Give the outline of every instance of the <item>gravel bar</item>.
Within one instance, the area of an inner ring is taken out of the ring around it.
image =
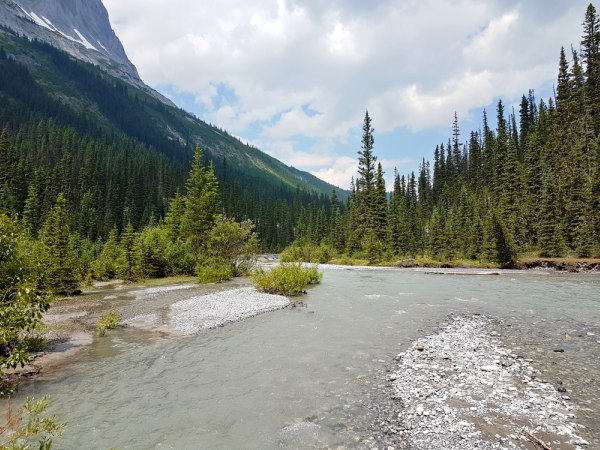
[[[395,363],[387,374],[394,408],[385,412],[385,417],[380,416],[379,429],[386,437],[385,442],[396,444],[391,448],[428,449],[583,449],[590,448],[585,439],[578,435],[586,430],[575,422],[575,408],[568,397],[543,380],[541,374],[531,366],[531,361],[523,359],[501,343],[496,332],[492,330],[493,319],[481,316],[451,318],[449,325],[438,333],[415,341],[407,351],[398,355]]]
[[[194,297],[175,303],[171,307],[169,317],[170,323],[175,332],[187,335],[194,334],[204,329],[219,327],[226,324],[242,320],[259,314],[284,308],[290,304],[290,300],[283,296],[260,293],[253,286]]]

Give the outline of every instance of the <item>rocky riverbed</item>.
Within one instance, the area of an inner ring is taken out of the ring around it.
[[[502,342],[500,330],[506,329],[505,323],[482,316],[462,317],[452,316],[438,333],[413,342],[382,375],[386,380],[381,391],[384,395],[372,394],[370,408],[374,413],[369,431],[371,436],[361,442],[361,448],[408,449],[576,449],[593,448],[588,430],[579,420],[580,411],[566,391],[548,382],[530,358],[523,357],[522,352],[508,347]]]
[[[121,314],[124,331],[134,333],[138,330],[149,332],[159,338],[166,338],[194,334],[206,329],[218,327],[289,306],[291,301],[286,297],[260,293],[245,280],[237,279],[227,283],[204,285],[193,284],[188,281],[149,287],[132,285],[120,282],[110,283],[99,283],[81,296],[63,299],[56,302],[44,318],[44,327],[42,335],[47,341],[44,351],[36,352],[31,355],[30,365],[5,372],[7,379],[17,382],[30,377],[53,377],[61,369],[77,361],[76,356],[89,347],[97,338],[96,323],[101,315],[112,309]]]

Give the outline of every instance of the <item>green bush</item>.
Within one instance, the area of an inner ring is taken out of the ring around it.
[[[298,295],[305,292],[306,286],[320,283],[323,274],[314,266],[309,266],[305,267],[301,264],[293,263],[288,264],[283,264],[275,267],[270,270],[265,270],[260,268],[253,273],[251,278],[254,285],[261,291],[273,294],[288,295]]]
[[[216,283],[228,280],[233,277],[233,271],[230,264],[217,258],[209,258],[197,265],[196,274],[200,283]]]
[[[110,311],[100,316],[97,323],[97,330],[100,336],[104,336],[106,334],[106,330],[114,329],[118,327],[123,317],[114,310],[110,310]]]
[[[281,254],[280,259],[283,263],[296,262],[317,263],[321,264],[329,262],[333,256],[334,251],[330,246],[323,243],[317,246],[309,242],[297,242],[286,248]]]
[[[40,399],[36,399],[32,397],[28,397],[24,405],[14,414],[10,408],[10,405],[7,415],[7,425],[0,427],[0,449],[15,450],[21,450],[37,448],[44,450],[51,450],[54,437],[61,437],[64,431],[65,424],[58,422],[56,416],[48,416],[47,411],[49,404],[49,398],[46,396]]]
[[[284,263],[299,262],[310,262],[310,257],[311,249],[309,249],[305,246],[301,246],[294,244],[292,244],[281,252],[280,261]]]
[[[315,248],[312,253],[310,262],[320,264],[324,264],[328,262],[332,259],[333,255],[333,249],[329,246],[322,243],[322,244]]]

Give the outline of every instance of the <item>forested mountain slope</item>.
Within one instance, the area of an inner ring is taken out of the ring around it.
[[[203,122],[182,110],[171,106],[149,94],[104,72],[98,67],[77,60],[48,44],[20,37],[3,28],[0,33],[0,128],[5,130],[0,146],[0,208],[33,214],[35,223],[40,223],[60,191],[66,195],[76,223],[86,223],[78,230],[90,238],[106,237],[113,225],[122,228],[130,221],[137,229],[164,216],[168,201],[183,184],[195,146],[200,144],[207,159],[213,163],[221,183],[222,203],[226,212],[238,218],[249,218],[255,221],[267,248],[278,248],[290,242],[296,217],[308,204],[329,208],[329,197],[334,187],[311,175],[287,166],[255,148],[244,144],[224,131]]]

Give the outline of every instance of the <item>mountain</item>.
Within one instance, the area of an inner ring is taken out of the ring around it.
[[[348,194],[308,173],[290,167],[219,129],[176,107],[142,82],[111,28],[106,11],[99,0],[26,0],[19,2],[3,0],[0,4],[0,130],[7,129],[10,146],[3,150],[0,139],[0,204],[0,210],[15,210],[24,215],[32,204],[36,223],[43,219],[58,193],[65,192],[78,221],[85,222],[90,209],[94,210],[94,225],[80,232],[91,238],[106,237],[113,226],[123,228],[129,221],[138,228],[165,215],[171,196],[182,190],[194,147],[202,147],[206,159],[212,163],[221,183],[222,201],[225,212],[235,217],[253,219],[268,249],[281,248],[294,238],[295,222],[300,214],[317,214],[316,209],[330,210],[330,194],[335,189],[342,202]]]
[[[211,126],[178,108],[169,100],[145,84],[140,78],[136,68],[129,60],[121,43],[111,27],[107,11],[100,0],[3,0],[0,4],[0,25],[29,40],[39,40],[65,52],[75,59],[92,64],[104,72],[130,85],[148,95],[171,107],[163,109],[162,105],[147,103],[151,117],[147,117],[168,140],[178,141],[186,146],[202,145],[214,157],[225,158],[235,166],[246,167],[251,171],[269,175],[294,188],[298,185],[329,195],[334,187],[310,174],[285,165],[255,148],[242,144],[223,130]],[[28,66],[36,79],[50,86],[54,96],[60,96],[81,107],[82,100],[89,96],[80,89],[75,91],[60,81],[51,82],[47,71],[56,72],[52,67],[36,67],[37,62],[20,58],[21,62]],[[146,137],[131,123],[131,127],[121,126],[121,130],[144,141]],[[93,103],[105,99],[90,99],[87,109],[95,109]],[[22,44],[15,54],[18,60],[19,52],[27,52]],[[138,112],[140,120],[143,114]],[[191,152],[186,156],[191,159]],[[165,147],[164,152],[170,153]]]
[[[111,27],[107,11],[100,0],[61,0],[57,1],[39,0],[21,0],[17,2],[10,0],[3,0],[0,4],[0,24],[28,38],[44,41],[68,53],[76,59],[97,65],[107,72],[135,86],[168,104],[172,104],[169,100],[143,83],[135,67],[129,60],[121,43]]]

